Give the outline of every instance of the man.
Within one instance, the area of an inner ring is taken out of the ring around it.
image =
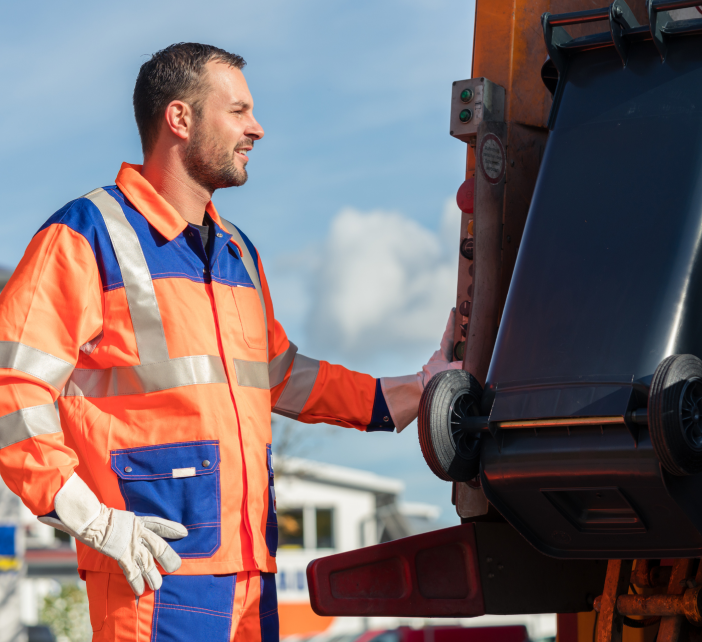
[[[62,207],[36,234],[0,299],[0,467],[5,482],[41,520],[76,537],[80,574],[86,581],[95,640],[278,640],[275,584],[277,533],[271,457],[270,411],[308,423],[324,422],[366,431],[402,429],[415,418],[423,385],[437,372],[450,368],[452,316],[441,348],[417,376],[377,379],[299,355],[276,319],[257,249],[237,227],[219,216],[210,199],[215,190],[245,183],[248,154],[265,133],[252,114],[253,102],[242,72],[243,58],[204,44],[176,44],[154,55],[140,70],[134,93],[134,108],[144,153],[144,166],[123,164],[114,186],[98,189]]]

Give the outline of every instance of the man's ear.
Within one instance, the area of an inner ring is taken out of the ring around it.
[[[174,100],[166,106],[165,115],[166,125],[172,134],[183,140],[187,140],[192,131],[193,117],[192,107],[188,104],[182,101]]]

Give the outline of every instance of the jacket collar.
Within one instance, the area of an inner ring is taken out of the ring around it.
[[[155,229],[169,241],[173,240],[185,230],[188,225],[187,221],[165,200],[141,174],[142,165],[123,163],[115,181],[117,186],[131,203],[147,220]],[[205,208],[215,222],[221,229],[222,225],[220,218],[212,202],[210,200]]]

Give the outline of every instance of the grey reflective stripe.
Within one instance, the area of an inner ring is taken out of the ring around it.
[[[289,348],[283,353],[274,358],[270,363],[268,368],[269,372],[270,389],[282,383],[287,372],[294,359],[298,349],[296,345],[289,341]]]
[[[268,364],[264,362],[233,359],[237,378],[238,385],[244,387],[250,387],[268,390],[270,386],[269,381]]]
[[[220,217],[221,222],[227,231],[231,234],[233,239],[240,247],[242,254],[241,258],[244,266],[258,294],[263,312],[264,320],[264,324],[266,332],[266,351],[268,356],[267,327],[267,317],[264,299],[257,268],[253,258],[248,249],[241,235],[235,226],[231,223]]]
[[[273,411],[278,414],[296,419],[302,411],[313,389],[320,367],[320,362],[297,353],[295,357],[290,377]]]
[[[26,345],[19,342],[0,341],[0,368],[7,368],[23,372],[43,381],[58,390],[62,389],[73,370],[73,364],[35,348]]]
[[[75,369],[62,394],[67,397],[80,396],[98,398],[156,392],[179,387],[199,384],[228,383],[226,373],[220,357],[211,355],[200,355],[173,359],[159,363],[91,370],[87,369]]]
[[[0,417],[0,449],[4,448],[37,435],[61,432],[60,422],[54,404],[46,404],[22,409]]]
[[[93,202],[101,213],[107,228],[121,272],[133,327],[141,365],[163,362],[169,359],[168,350],[162,321],[149,269],[135,230],[128,221],[119,203],[103,189],[99,188],[84,196]]]

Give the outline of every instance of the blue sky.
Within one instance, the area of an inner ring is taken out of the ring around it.
[[[125,0],[119,3],[89,2],[4,3],[0,25],[0,70],[5,98],[0,126],[0,170],[4,208],[0,241],[0,265],[15,267],[36,229],[66,202],[98,186],[112,184],[122,161],[141,162],[141,153],[131,105],[133,84],[140,65],[155,51],[177,41],[203,41],[243,55],[248,63],[245,71],[266,136],[250,155],[248,184],[215,194],[215,204],[223,215],[238,224],[257,245],[266,267],[277,315],[293,341],[309,356],[336,361],[376,376],[415,373],[436,348],[455,295],[458,233],[454,196],[464,174],[465,145],[448,136],[451,81],[470,77],[474,5],[473,0],[361,0],[357,1],[287,0],[170,2]],[[406,499],[441,504],[446,521],[456,521],[450,506],[450,486],[433,477],[421,458],[415,425],[399,435],[369,434],[312,426],[305,450],[296,454],[401,478],[407,485]]]

